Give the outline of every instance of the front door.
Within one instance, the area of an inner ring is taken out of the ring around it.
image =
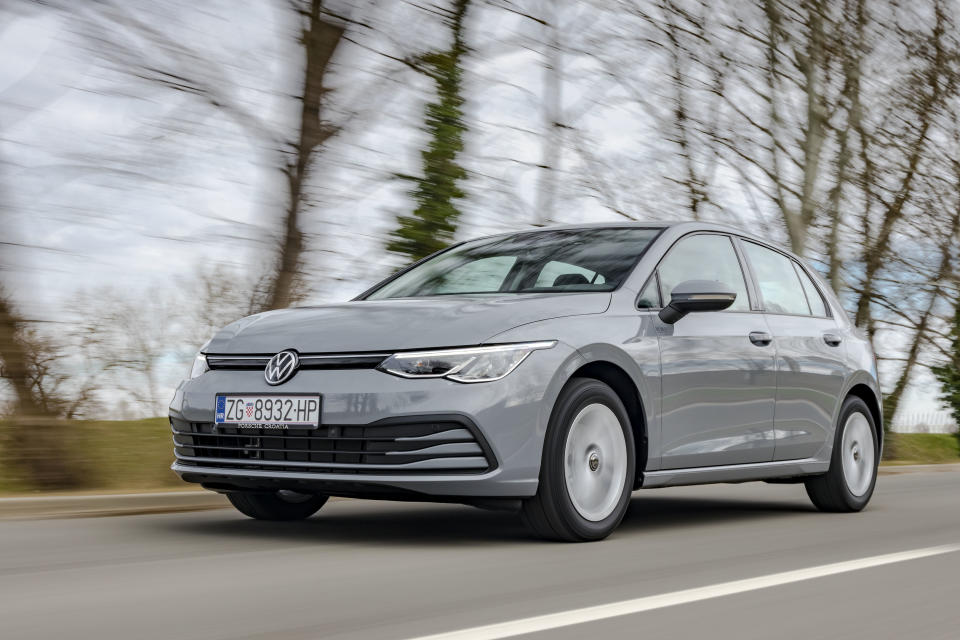
[[[672,288],[686,280],[717,280],[737,293],[737,299],[729,309],[721,312],[691,313],[671,326],[657,320],[660,339],[662,387],[661,420],[661,469],[670,469],[767,462],[774,457],[773,417],[776,389],[775,350],[764,314],[752,311],[743,271],[731,238],[721,234],[697,234],[682,238],[659,264],[658,271],[663,301],[668,304]]]

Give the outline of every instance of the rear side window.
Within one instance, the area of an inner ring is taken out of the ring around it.
[[[660,264],[658,270],[664,304],[669,303],[671,291],[682,282],[690,280],[710,280],[719,282],[729,287],[736,295],[735,302],[727,309],[733,311],[750,311],[750,303],[742,270],[732,242],[727,236],[706,234],[701,234],[686,237],[677,242]]]
[[[745,242],[744,247],[757,280],[766,312],[802,315],[811,315],[804,291],[791,259],[784,255],[751,242]]]
[[[821,295],[811,279],[803,269],[797,264],[794,265],[799,276],[805,293],[813,315],[824,317],[828,315],[825,303]]]

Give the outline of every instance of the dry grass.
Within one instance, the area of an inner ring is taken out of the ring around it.
[[[887,452],[891,458],[884,461],[893,464],[931,464],[960,462],[960,438],[953,434],[903,434],[891,433],[889,437]]]
[[[81,421],[61,422],[47,427],[58,430],[58,436],[66,442],[66,464],[77,471],[80,482],[72,489],[88,491],[133,491],[181,488],[185,485],[169,468],[173,460],[173,449],[169,423],[165,417],[131,421]],[[27,493],[37,490],[12,461],[8,438],[0,442],[0,493]],[[9,424],[0,421],[0,428],[6,432]]]

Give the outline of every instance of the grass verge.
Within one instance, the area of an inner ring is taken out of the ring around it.
[[[888,442],[890,458],[883,461],[889,464],[932,464],[960,462],[960,441],[956,434],[908,434],[890,433]]]
[[[76,472],[77,484],[63,489],[89,492],[132,492],[183,488],[187,486],[169,469],[173,459],[173,447],[168,418],[153,418],[133,421],[60,421],[45,428],[56,430],[57,437],[66,444],[63,462]],[[29,494],[38,490],[14,462],[10,436],[0,440],[0,494]],[[0,420],[0,431],[9,436],[10,424]]]

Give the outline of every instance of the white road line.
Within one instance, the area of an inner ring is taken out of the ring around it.
[[[911,560],[960,551],[960,543],[893,553],[784,572],[628,600],[504,622],[415,638],[410,640],[494,640],[544,631],[579,624],[731,595]]]

